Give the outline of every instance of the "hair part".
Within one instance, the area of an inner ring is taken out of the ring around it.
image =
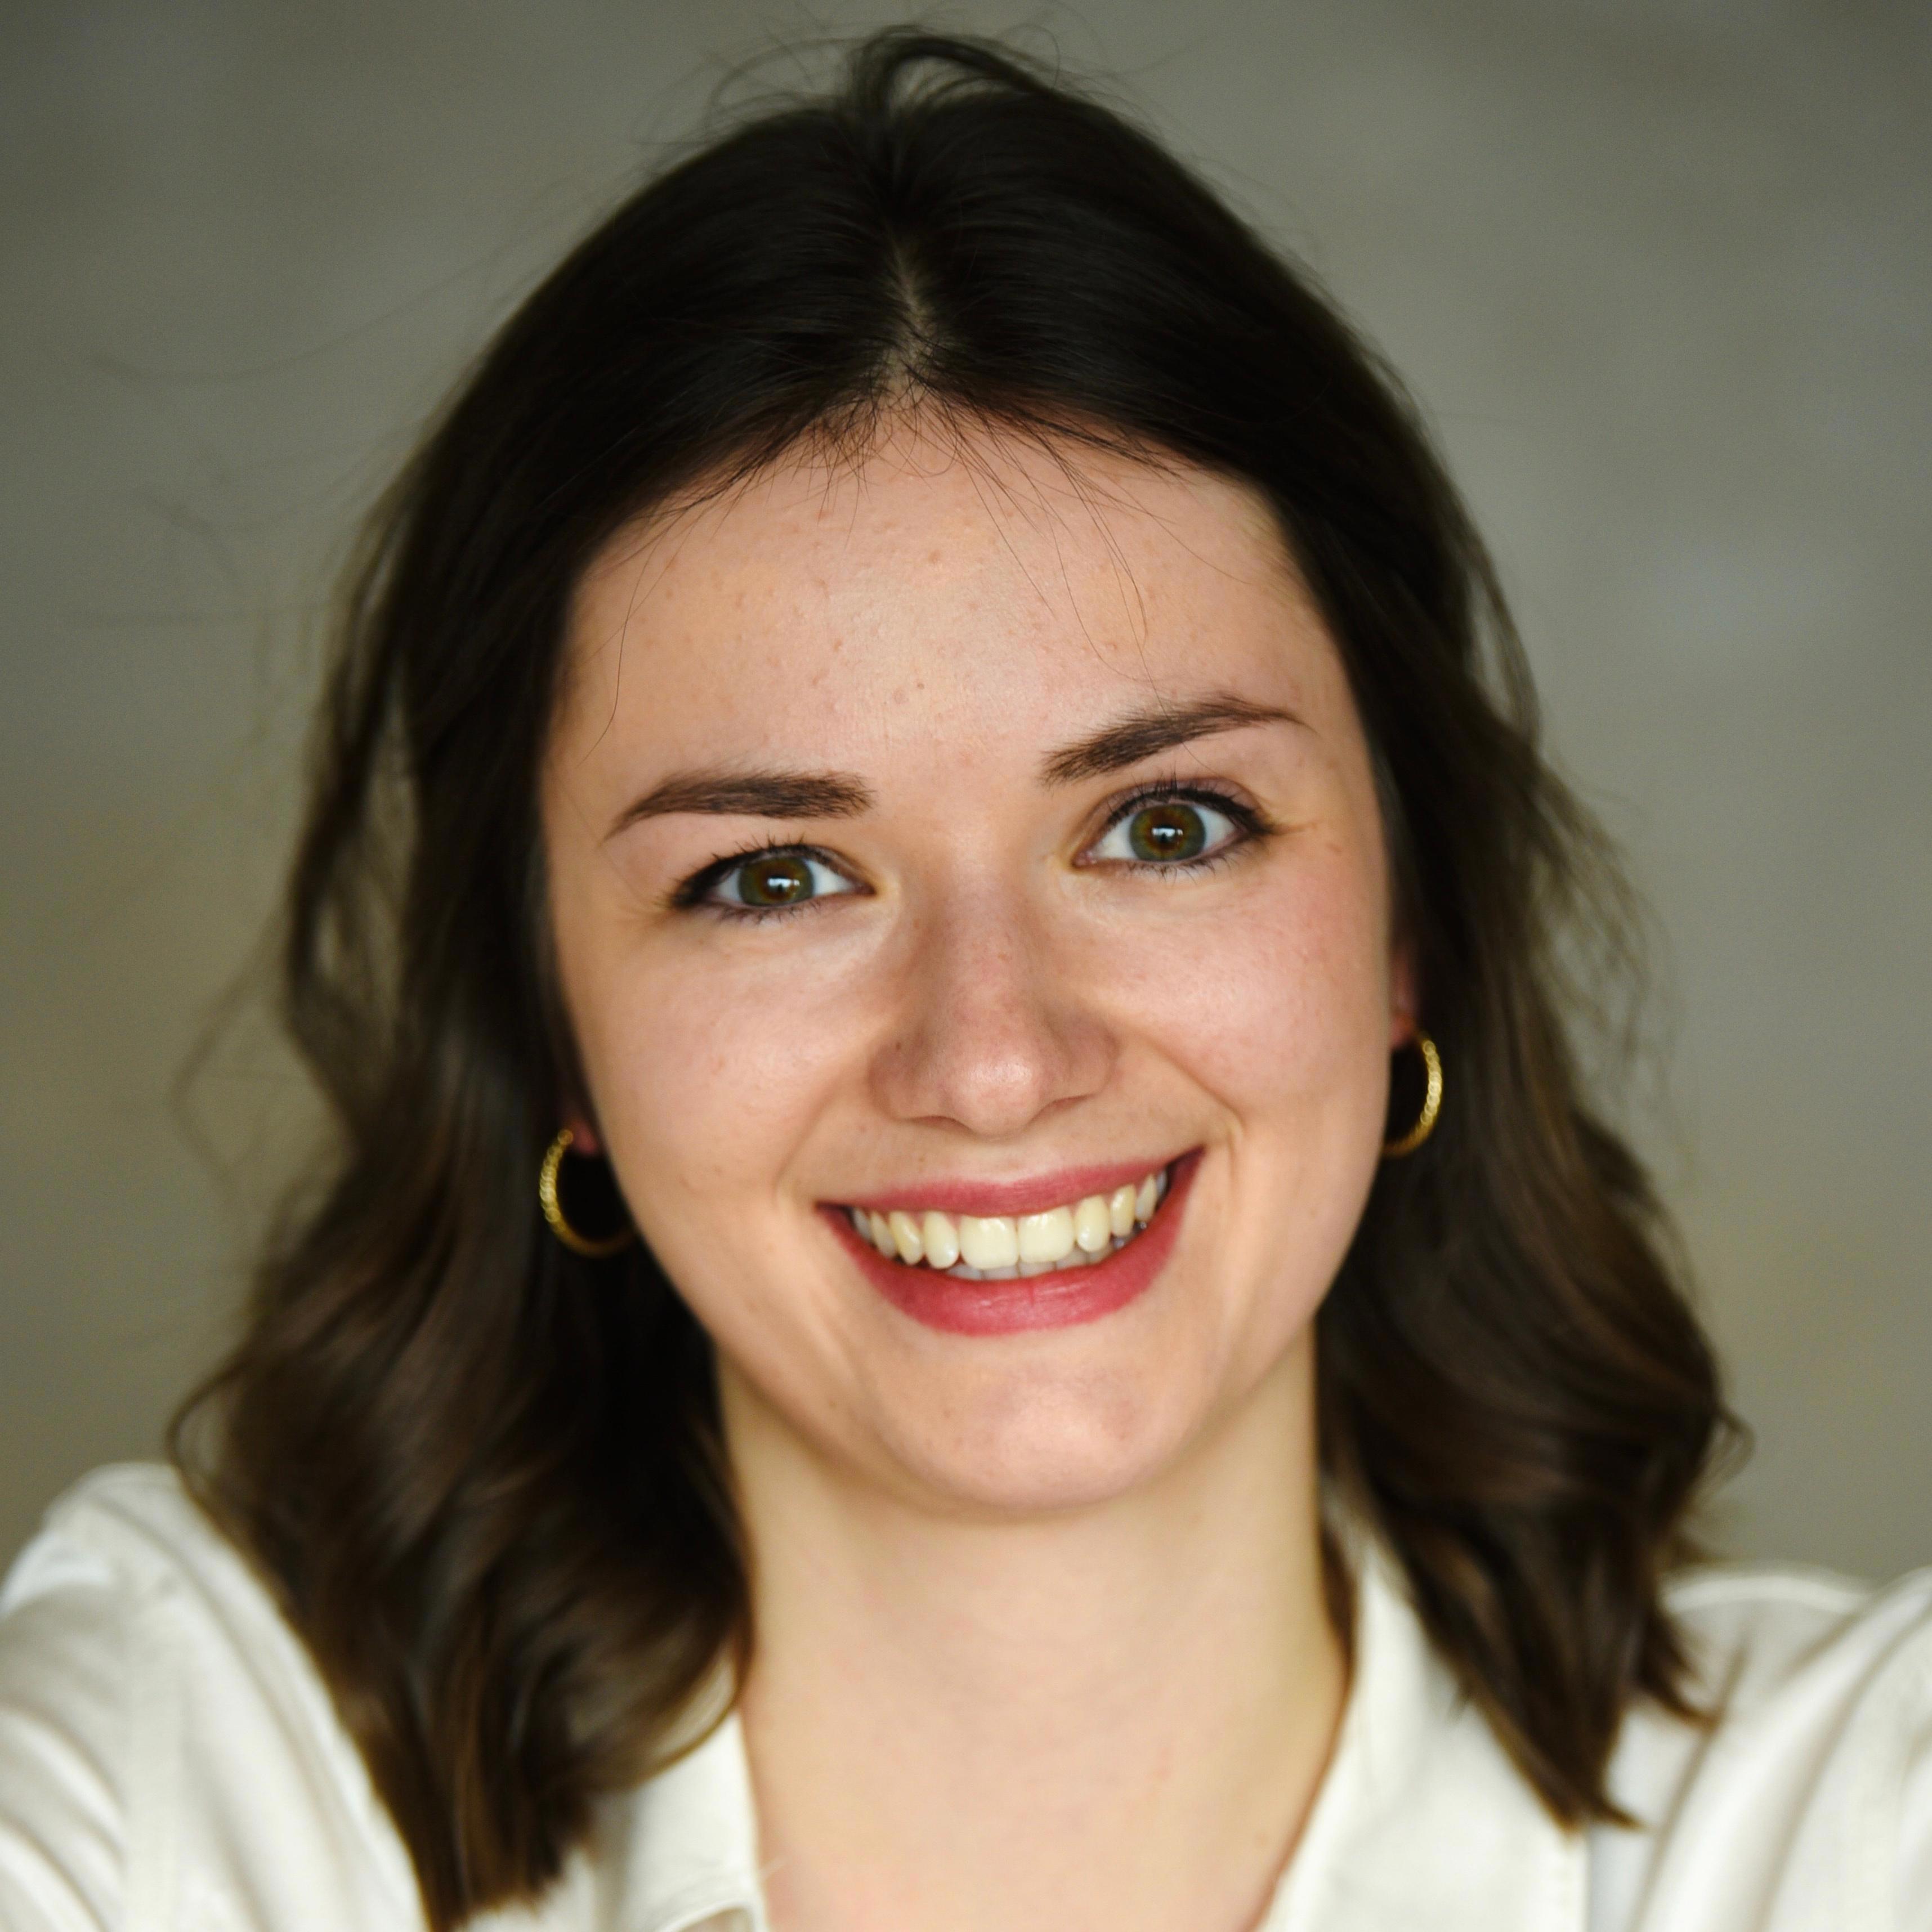
[[[898,29],[860,45],[835,93],[762,113],[646,184],[577,248],[506,325],[374,517],[346,598],[284,914],[281,1012],[332,1115],[328,1161],[266,1246],[238,1346],[186,1411],[215,1425],[206,1460],[174,1441],[198,1496],[269,1579],[317,1663],[410,1853],[436,1932],[546,1888],[589,1832],[593,1806],[688,1743],[693,1702],[748,1654],[746,1561],[719,1432],[711,1345],[646,1249],[590,1262],[548,1239],[532,1196],[539,1156],[581,1085],[550,958],[536,796],[574,592],[601,547],[629,521],[807,452],[864,452],[896,417],[1201,466],[1251,485],[1269,507],[1341,653],[1371,748],[1390,850],[1396,914],[1454,1092],[1429,1144],[1383,1168],[1317,1326],[1321,1446],[1328,1478],[1398,1560],[1436,1648],[1558,1819],[1615,1818],[1605,1773],[1623,1712],[1638,1696],[1683,1711],[1686,1662],[1658,1591],[1726,1420],[1712,1353],[1676,1282],[1658,1206],[1638,1163],[1583,1096],[1558,947],[1566,932],[1623,932],[1606,848],[1540,754],[1530,678],[1484,550],[1397,384],[1311,286],[1148,134],[992,44]]]

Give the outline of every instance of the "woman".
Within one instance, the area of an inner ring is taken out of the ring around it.
[[[251,1321],[170,1472],[107,1472],[62,1504],[9,1580],[0,1655],[0,1913],[8,1926],[454,1927],[496,1913],[547,1927],[872,1928],[1514,1927],[1635,1932],[1932,1926],[1932,1582],[1874,1595],[1778,1573],[1681,1577],[1687,1514],[1728,1425],[1639,1167],[1588,1107],[1567,1044],[1561,946],[1616,902],[1589,829],[1536,753],[1528,684],[1478,543],[1393,384],[1316,296],[1146,136],[986,46],[904,32],[868,43],[836,97],[754,121],[648,186],[578,249],[503,331],[376,520],[328,691],[284,952],[287,1019],[335,1109],[335,1156],[263,1262]]]

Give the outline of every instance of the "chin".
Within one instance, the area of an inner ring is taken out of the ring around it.
[[[1070,1365],[1058,1372],[1040,1367],[1003,1376],[977,1377],[895,1418],[878,1418],[878,1433],[885,1452],[927,1496],[955,1508],[1004,1516],[1060,1513],[1100,1506],[1153,1483],[1180,1459],[1207,1420],[1194,1404],[1180,1400],[1170,1363],[1162,1372],[1134,1373]]]

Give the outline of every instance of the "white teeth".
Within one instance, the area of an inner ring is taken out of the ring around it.
[[[899,1258],[910,1265],[919,1262],[923,1258],[924,1246],[921,1225],[909,1214],[895,1210],[888,1215],[888,1222]]]
[[[1019,1258],[1024,1263],[1052,1264],[1063,1259],[1072,1252],[1075,1244],[1072,1211],[1064,1206],[1018,1218],[1017,1235]]]
[[[1012,1217],[1000,1216],[986,1217],[962,1215],[958,1221],[960,1252],[963,1261],[982,1271],[1016,1265],[1019,1258],[1017,1232]]]
[[[921,1264],[963,1280],[1006,1280],[1093,1264],[1125,1246],[1150,1220],[1168,1190],[1168,1173],[1162,1169],[1105,1196],[1095,1194],[1066,1204],[1021,1216],[951,1215],[939,1211],[847,1210],[856,1232],[884,1256],[909,1266]]]
[[[1074,1239],[1078,1249],[1089,1256],[1096,1255],[1111,1246],[1112,1232],[1106,1198],[1098,1195],[1085,1197],[1078,1204],[1073,1213]]]
[[[958,1259],[960,1252],[957,1227],[950,1216],[941,1213],[929,1210],[924,1214],[920,1228],[927,1262],[935,1269],[951,1268]]]

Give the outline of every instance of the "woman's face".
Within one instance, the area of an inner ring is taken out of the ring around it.
[[[601,1144],[650,1246],[718,1345],[728,1424],[751,1417],[848,1472],[951,1508],[1034,1510],[1105,1499],[1155,1478],[1269,1387],[1309,1388],[1312,1317],[1352,1237],[1378,1158],[1390,1048],[1408,1033],[1370,761],[1339,657],[1257,497],[1204,472],[974,440],[961,452],[904,430],[856,469],[800,462],[612,542],[581,584],[542,799],[556,956]]]

